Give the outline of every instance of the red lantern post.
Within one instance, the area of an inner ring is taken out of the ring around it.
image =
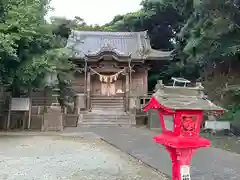
[[[190,164],[193,154],[198,148],[210,146],[210,141],[206,139],[199,136],[200,129],[204,111],[208,111],[223,112],[223,109],[217,106],[208,100],[207,100],[202,91],[203,87],[199,84],[195,87],[188,87],[164,86],[162,83],[160,87],[153,95],[146,107],[145,106],[144,111],[148,111],[149,109],[153,109],[157,111],[159,116],[162,128],[162,132],[159,136],[153,137],[156,143],[164,145],[166,149],[169,153],[172,160],[172,180],[190,180]],[[168,116],[172,116],[173,121],[170,128],[169,130],[166,125],[170,122],[167,118]]]

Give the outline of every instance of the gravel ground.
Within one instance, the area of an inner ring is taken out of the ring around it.
[[[113,127],[109,128],[103,127],[93,127],[89,128],[85,127],[77,128],[66,128],[63,133],[76,133],[91,132],[99,136],[107,142],[117,147],[123,151],[139,159],[143,162],[149,165],[167,175],[171,177],[171,161],[169,157],[169,154],[163,146],[158,145],[153,141],[153,137],[160,133],[152,131],[145,128],[125,128]],[[240,180],[240,155],[235,153],[229,152],[216,148],[208,147],[210,148],[203,148],[196,151],[191,162],[191,180]]]
[[[99,140],[68,137],[58,136],[0,136],[0,180],[81,180],[149,180],[147,179],[155,180],[166,180],[166,178],[159,173],[143,165],[134,159],[111,146]]]

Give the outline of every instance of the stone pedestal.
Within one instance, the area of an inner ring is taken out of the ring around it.
[[[80,113],[80,109],[85,109],[86,107],[86,98],[85,94],[77,94],[75,98],[77,99],[75,99],[75,103],[76,113],[80,114],[78,113]]]
[[[61,107],[59,106],[53,106],[49,107],[48,111],[44,115],[42,127],[42,131],[62,131],[63,129],[63,115],[61,111]]]

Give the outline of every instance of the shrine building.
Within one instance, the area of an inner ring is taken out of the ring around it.
[[[147,95],[148,91],[148,71],[153,61],[167,61],[171,59],[171,52],[165,51],[155,50],[151,48],[150,41],[146,31],[138,32],[107,32],[85,31],[72,31],[72,32],[68,40],[66,48],[70,49],[73,53],[73,56],[69,58],[76,64],[84,70],[82,73],[76,73],[72,83],[72,87],[76,93],[80,98],[80,106],[84,115],[78,122],[79,126],[86,124],[105,124],[135,124],[133,117],[130,123],[131,111],[135,106],[134,98]]]

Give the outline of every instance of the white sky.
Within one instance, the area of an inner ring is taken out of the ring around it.
[[[129,13],[127,12],[132,12],[136,11],[140,9],[140,6],[141,0],[52,0],[51,5],[55,10],[49,13],[48,16],[58,16],[65,17],[69,19],[71,19],[75,17],[73,16],[78,16],[84,19],[87,24],[97,24],[102,25],[106,23],[111,21],[115,15]]]

